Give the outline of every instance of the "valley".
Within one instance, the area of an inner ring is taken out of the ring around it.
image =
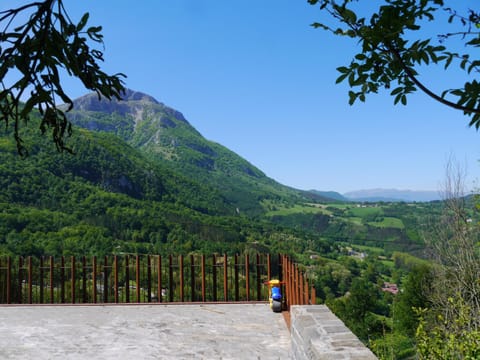
[[[411,355],[415,345],[410,338],[413,324],[404,324],[405,332],[394,333],[394,323],[413,317],[406,309],[402,319],[394,318],[394,309],[406,299],[384,290],[387,283],[405,289],[413,272],[428,267],[425,239],[430,237],[444,210],[443,201],[417,202],[389,201],[371,202],[349,201],[335,192],[304,191],[285,186],[266,176],[262,171],[220,144],[205,139],[179,112],[142,93],[128,90],[123,101],[104,102],[92,94],[77,99],[70,117],[74,128],[73,136],[65,142],[72,152],[57,152],[48,136],[39,136],[36,126],[25,128],[21,136],[30,155],[24,158],[18,155],[11,131],[7,130],[0,139],[0,256],[104,256],[114,254],[156,254],[163,255],[269,253],[291,255],[314,280],[318,301],[326,304],[365,342],[377,349],[392,340],[384,332],[393,337],[399,352]],[[474,197],[468,197],[466,217],[478,223]],[[32,115],[31,126],[41,120]]]

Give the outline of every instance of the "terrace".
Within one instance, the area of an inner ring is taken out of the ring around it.
[[[315,305],[314,291],[305,276],[289,258],[282,256],[273,261],[269,255],[259,255],[251,257],[247,255],[232,258],[213,256],[207,262],[205,257],[195,258],[169,257],[163,263],[161,257],[140,256],[104,259],[100,265],[94,257],[90,263],[84,257],[81,261],[60,259],[58,263],[53,259],[3,259],[0,263],[0,297],[3,303],[0,307],[0,349],[6,359],[128,359],[132,358],[159,359],[375,359],[374,355],[323,305]],[[283,279],[284,313],[272,313],[268,303],[268,288],[262,284],[272,277]],[[162,297],[164,285],[169,289]]]

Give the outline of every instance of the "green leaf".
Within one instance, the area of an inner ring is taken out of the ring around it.
[[[349,96],[349,105],[353,105],[355,101],[357,96],[355,92],[351,91],[350,90],[348,94]]]
[[[345,80],[345,79],[348,75],[348,73],[345,73],[343,74],[336,79],[336,84],[337,84]]]
[[[82,17],[76,28],[79,33],[85,26],[89,18],[89,14],[87,11]]]
[[[427,64],[428,66],[429,62],[429,58],[427,53],[426,52],[422,52],[420,53],[421,59],[422,60],[423,60],[425,64]]]
[[[398,87],[394,89],[391,93],[392,97],[394,95],[396,95],[400,93],[404,90],[403,89],[402,87]]]
[[[344,8],[341,14],[346,22],[349,23],[355,23],[357,20],[357,18],[356,14],[352,11],[348,9]]]

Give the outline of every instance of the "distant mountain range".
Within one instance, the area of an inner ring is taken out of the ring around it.
[[[387,189],[369,189],[365,190],[361,190],[353,191],[342,194],[332,191],[323,191],[311,190],[311,192],[321,196],[327,197],[335,200],[342,201],[369,202],[426,202],[440,200],[442,199],[438,191],[419,191],[409,190]]]

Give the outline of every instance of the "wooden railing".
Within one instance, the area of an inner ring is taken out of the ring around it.
[[[264,285],[269,279],[276,278],[282,280],[286,307],[295,304],[315,303],[315,294],[314,290],[297,266],[286,256],[272,256],[268,254],[247,254],[231,256],[223,255],[192,255],[186,256],[132,255],[128,254],[89,258],[85,257],[39,257],[0,258],[0,304],[125,303],[178,302],[219,302],[268,301],[268,287]]]
[[[281,263],[282,275],[283,281],[285,285],[285,290],[284,292],[286,301],[286,305],[289,311],[291,305],[301,305],[316,304],[316,296],[315,289],[312,282],[307,279],[304,272],[300,271],[298,265],[286,256],[281,256],[280,265]]]

